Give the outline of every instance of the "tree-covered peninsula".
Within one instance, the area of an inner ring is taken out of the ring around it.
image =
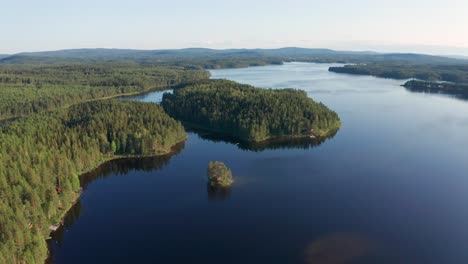
[[[272,138],[291,137],[325,137],[335,132],[340,126],[340,120],[337,114],[325,106],[310,99],[304,91],[289,89],[276,90],[256,88],[252,86],[225,80],[212,80],[206,82],[175,90],[173,94],[165,94],[162,103],[165,110],[173,117],[180,120],[189,125],[215,132],[229,135],[245,141],[253,141],[258,142]]]
[[[83,102],[119,96],[136,94],[152,90],[163,90],[192,83],[209,78],[209,72],[203,70],[189,69],[182,67],[164,67],[152,65],[129,63],[105,63],[83,64],[77,63],[73,64],[43,65],[0,65],[0,120],[17,117],[68,106]]]
[[[160,106],[154,104],[114,101],[100,101],[75,105],[71,107],[32,115],[18,120],[0,128],[0,193],[3,197],[0,201],[0,263],[42,263],[47,255],[46,238],[49,233],[49,226],[57,223],[79,196],[80,188],[79,175],[94,168],[107,160],[123,156],[138,156],[168,153],[173,145],[184,140],[186,136],[183,126],[177,121],[168,116]]]

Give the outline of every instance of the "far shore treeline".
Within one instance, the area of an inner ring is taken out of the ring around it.
[[[336,67],[330,67],[329,71],[337,73],[343,73],[357,75],[367,75],[379,77],[404,80],[411,79],[403,84],[409,91],[451,95],[461,99],[468,99],[468,63],[459,63],[445,64],[447,63],[420,64],[413,62],[378,62],[362,64],[355,64]]]

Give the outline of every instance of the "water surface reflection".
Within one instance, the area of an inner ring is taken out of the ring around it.
[[[117,159],[104,163],[94,170],[81,176],[80,180],[81,186],[84,190],[90,184],[94,181],[99,178],[107,178],[111,176],[126,174],[133,170],[147,171],[147,172],[161,169],[165,166],[168,165],[172,157],[179,154],[184,148],[186,142],[181,142],[173,147],[171,153],[163,155],[146,157],[124,158]]]
[[[339,130],[335,131],[327,137],[313,138],[308,137],[298,138],[277,138],[263,141],[259,142],[251,142],[241,141],[238,139],[231,137],[227,135],[218,135],[211,132],[204,130],[196,129],[188,127],[187,131],[197,134],[200,138],[208,140],[214,142],[224,142],[236,145],[239,149],[249,151],[256,152],[260,152],[268,150],[295,149],[301,149],[305,150],[314,148],[319,146],[323,143],[332,138],[337,134]]]
[[[224,201],[229,199],[231,195],[232,189],[232,187],[220,187],[212,186],[212,185],[208,183],[207,186],[208,201]]]

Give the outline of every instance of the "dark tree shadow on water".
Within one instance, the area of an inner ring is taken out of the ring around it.
[[[209,131],[187,127],[187,131],[197,134],[200,138],[214,142],[224,142],[235,145],[240,149],[247,151],[260,152],[267,150],[294,149],[309,149],[314,148],[319,146],[328,140],[334,137],[338,133],[338,129],[326,137],[320,137],[312,138],[308,137],[294,138],[289,138],[285,137],[281,138],[276,138],[259,142],[251,142],[243,141],[228,135],[223,135],[214,133]]]
[[[207,190],[208,200],[211,201],[224,201],[228,200],[231,196],[232,190],[230,187],[221,187],[211,186],[211,184],[207,183]]]
[[[51,233],[51,238],[59,244],[63,241],[63,237],[66,230],[71,226],[80,218],[81,214],[82,207],[80,199],[77,200],[77,201],[70,209],[67,213],[63,220],[63,224],[55,231]]]
[[[81,186],[84,191],[94,180],[101,178],[107,178],[111,176],[124,175],[132,171],[152,171],[161,169],[169,164],[172,157],[177,156],[183,149],[186,143],[182,142],[173,147],[171,153],[159,156],[126,158],[121,158],[109,161],[101,165],[92,171],[82,175],[80,179]],[[74,224],[80,217],[82,209],[81,199],[78,199],[76,203],[69,210],[64,217],[62,225],[55,231],[51,233],[51,238],[48,242],[49,251],[53,252],[54,247],[60,247],[63,241],[64,234],[68,228]],[[49,256],[45,263],[50,263],[54,260]]]
[[[147,171],[147,172],[161,169],[169,164],[171,159],[175,156],[179,154],[185,147],[185,143],[183,142],[178,144],[173,147],[171,153],[163,155],[157,156],[143,157],[121,158],[109,161],[101,165],[94,170],[88,173],[82,175],[80,178],[81,187],[85,190],[89,184],[90,184],[95,180],[101,178],[107,178],[113,175],[127,174],[131,171]]]

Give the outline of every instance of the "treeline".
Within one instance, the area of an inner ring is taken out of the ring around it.
[[[145,61],[142,63],[148,63],[152,64],[157,63],[160,65],[172,66],[176,66],[194,69],[217,69],[238,68],[242,68],[255,66],[278,65],[282,65],[284,61],[280,58],[244,58],[208,58],[186,59],[180,60],[176,59],[160,62],[156,62],[153,60]]]
[[[310,99],[304,91],[289,89],[278,90],[262,89],[225,80],[213,80],[184,88],[175,90],[173,94],[164,94],[162,105],[167,112],[175,118],[181,120],[190,125],[213,131],[227,134],[246,141],[262,141],[269,138],[282,137],[301,137],[315,135],[320,137],[330,135],[340,127],[340,121],[337,114],[321,103],[317,103]]]
[[[71,105],[86,101],[134,93],[139,93],[151,90],[162,90],[188,84],[209,78],[209,72],[195,68],[173,67],[166,67],[150,65],[141,65],[133,63],[123,64],[116,63],[100,64],[92,64],[44,65],[0,65],[0,113],[0,120],[21,116]]]
[[[0,263],[42,263],[46,257],[47,253],[45,238],[49,233],[48,226],[57,223],[78,196],[80,189],[79,175],[114,157],[129,155],[150,155],[167,153],[173,145],[184,140],[186,135],[181,124],[167,115],[160,106],[154,104],[114,101],[100,101],[75,105],[69,108],[37,114],[18,120],[0,128],[0,193],[2,197],[0,201]]]
[[[418,64],[397,62],[393,63],[389,62],[382,62],[380,63],[372,63],[352,65],[346,65],[342,67],[330,67],[328,71],[339,73],[343,73],[361,75],[369,75],[379,77],[397,79],[407,79],[414,78],[426,81],[441,81],[457,83],[464,83],[468,84],[468,64]]]
[[[468,84],[461,84],[442,82],[432,82],[413,80],[411,80],[402,85],[410,91],[415,92],[442,94],[452,95],[458,98],[466,100],[468,99]]]

